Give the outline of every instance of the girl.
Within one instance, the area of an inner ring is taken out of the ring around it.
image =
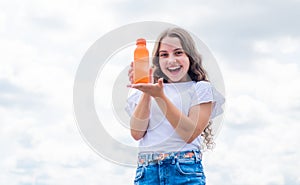
[[[180,28],[170,28],[163,32],[159,37],[154,47],[153,54],[153,61],[154,69],[150,69],[150,73],[151,83],[145,84],[132,84],[128,86],[139,90],[128,98],[128,104],[126,108],[131,117],[130,124],[131,134],[134,139],[139,141],[139,146],[138,165],[134,182],[136,185],[177,184],[185,185],[189,184],[206,185],[202,164],[202,154],[200,149],[204,147],[211,148],[213,145],[210,120],[222,112],[221,105],[224,101],[223,97],[214,89],[208,80],[206,72],[203,68],[201,58],[196,48],[194,41],[188,32]],[[131,65],[129,72],[129,79],[133,83],[133,70]]]

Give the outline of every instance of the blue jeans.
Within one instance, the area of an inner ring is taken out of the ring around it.
[[[138,166],[136,172],[136,176],[134,180],[134,185],[204,185],[206,184],[205,180],[205,176],[203,170],[201,155],[200,151],[192,151],[196,155],[184,155],[188,152],[191,153],[191,151],[185,152],[180,152],[180,154],[176,153],[169,153],[167,157],[158,158],[153,160],[153,155],[152,153],[149,161],[149,158],[145,160],[141,160],[142,157],[140,153],[139,157],[139,161]]]

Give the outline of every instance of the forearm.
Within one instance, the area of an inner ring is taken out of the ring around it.
[[[198,116],[204,112],[200,112],[200,106],[193,108],[193,115],[194,116],[190,117],[182,113],[167,97],[163,95],[164,96],[158,97],[156,97],[155,100],[167,119],[173,127],[177,133],[184,141],[188,143],[192,142],[195,138],[199,136],[205,128],[208,122],[208,117],[209,116],[205,115]],[[208,111],[207,114],[211,114]]]
[[[148,127],[149,121],[150,110],[151,102],[150,104],[151,97],[148,95],[144,93],[141,98],[134,111],[130,121],[131,134],[133,138],[137,140],[141,139],[144,135]]]

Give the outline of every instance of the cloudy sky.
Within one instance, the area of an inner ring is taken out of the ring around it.
[[[95,41],[116,28],[135,22],[146,21],[163,21],[185,28],[199,37],[210,49],[217,60],[224,79],[227,99],[226,110],[221,130],[216,139],[217,146],[213,151],[205,153],[204,162],[208,185],[299,185],[300,147],[299,138],[300,122],[300,26],[298,22],[300,15],[300,0],[279,0],[211,1],[193,0],[182,3],[169,0],[163,1],[104,0],[99,1],[89,0],[68,1],[64,0],[42,0],[10,1],[0,0],[0,171],[0,184],[19,185],[61,185],[132,184],[134,176],[134,168],[118,165],[102,158],[94,150],[90,148],[81,135],[75,121],[73,107],[73,87],[76,71],[85,53]],[[110,125],[105,126],[112,136],[130,143],[129,132],[112,129]],[[100,101],[94,104],[102,105]]]

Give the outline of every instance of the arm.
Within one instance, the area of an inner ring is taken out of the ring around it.
[[[143,94],[132,115],[130,121],[130,128],[132,137],[136,140],[138,140],[144,137],[145,134],[148,127],[149,119],[150,112],[151,98],[148,94],[143,93]]]
[[[151,96],[154,97],[158,105],[167,119],[179,135],[185,142],[190,143],[197,137],[202,133],[208,124],[209,120],[212,110],[212,102],[202,103],[194,106],[190,108],[188,115],[184,115],[165,95],[163,91],[163,80],[159,78],[158,83],[154,84],[135,84],[130,86],[137,89],[138,89]]]
[[[212,111],[212,102],[204,103],[197,105],[194,106],[190,108],[188,116],[184,115],[163,93],[160,97],[156,97],[155,99],[158,105],[170,123],[179,135],[185,142],[190,143],[202,133],[207,125]]]
[[[140,100],[135,108],[130,120],[130,127],[131,135],[135,140],[139,140],[144,137],[145,134],[149,124],[149,119],[151,103],[151,97],[149,94],[143,93]],[[133,62],[131,62],[130,68],[128,72],[129,80],[131,83],[132,85],[133,83]],[[152,70],[150,67],[149,71],[149,75],[150,83],[152,83]],[[131,85],[127,86],[130,87]]]

